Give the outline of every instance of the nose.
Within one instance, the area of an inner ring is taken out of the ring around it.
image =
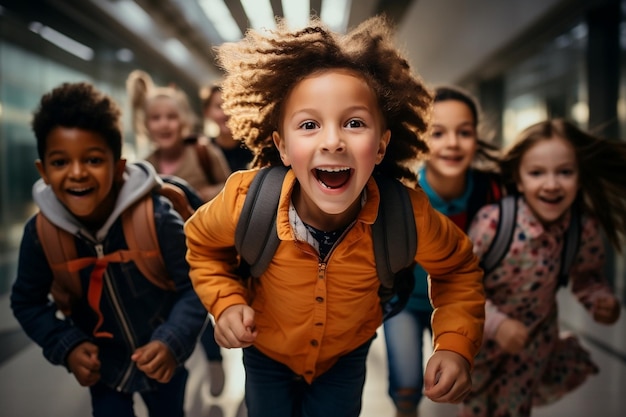
[[[75,179],[79,179],[84,177],[86,175],[86,171],[83,164],[79,161],[76,161],[71,163],[69,173],[71,178]]]
[[[459,144],[459,140],[458,136],[455,132],[451,132],[447,135],[446,136],[446,145],[449,147],[457,147]]]
[[[560,186],[560,182],[558,176],[553,174],[549,174],[548,176],[547,174],[546,180],[544,184],[544,188],[550,190],[555,190],[559,188]]]
[[[343,141],[340,129],[334,128],[328,128],[323,131],[322,136],[322,149],[329,152],[342,152],[345,148],[345,144]]]

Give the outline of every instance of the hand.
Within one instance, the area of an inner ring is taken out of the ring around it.
[[[602,295],[595,297],[593,305],[593,317],[595,321],[604,324],[612,324],[616,322],[620,315],[620,304],[616,297],[612,295]]]
[[[451,351],[437,351],[432,355],[427,364],[424,376],[424,394],[430,399],[435,402],[448,403],[460,403],[470,391],[472,387],[470,371],[470,365],[466,359],[459,354]]]
[[[97,383],[100,378],[100,367],[101,365],[98,356],[99,349],[96,345],[90,342],[83,342],[75,347],[68,355],[67,360],[67,365],[69,369],[73,374],[81,386],[91,386]]]
[[[522,322],[512,319],[504,319],[496,331],[494,338],[502,350],[510,354],[514,354],[520,352],[525,346],[528,340],[528,329]]]
[[[162,341],[154,340],[139,348],[131,355],[131,360],[135,361],[137,368],[143,372],[149,377],[161,383],[167,383],[171,379],[175,372],[177,365],[176,360],[168,347]]]
[[[255,328],[254,311],[251,307],[243,304],[238,304],[227,308],[221,315],[216,323],[214,330],[215,341],[221,346],[225,348],[242,348],[251,346],[257,336],[257,332]]]

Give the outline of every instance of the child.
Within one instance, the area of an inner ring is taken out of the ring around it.
[[[194,123],[189,103],[184,93],[171,87],[155,87],[150,76],[143,71],[135,70],[128,76],[127,85],[133,109],[137,131],[146,133],[158,148],[146,158],[160,174],[174,175],[187,181],[205,203],[213,197],[221,190],[230,171],[228,164],[220,148],[211,143],[203,135],[190,141],[188,136]],[[223,359],[219,345],[215,341],[212,322],[208,320],[199,340],[208,361],[209,389],[212,396],[218,396],[222,393],[225,383],[225,374],[223,366]],[[208,173],[201,161],[199,152],[203,152],[209,162]]]
[[[499,175],[494,172],[475,168],[480,162],[493,162],[496,156],[494,146],[478,138],[479,118],[479,107],[469,94],[457,87],[441,86],[436,88],[428,136],[429,158],[419,169],[419,183],[435,209],[449,217],[457,226],[466,231],[473,216],[483,205],[496,202],[502,194]],[[397,417],[416,416],[423,390],[423,336],[425,328],[430,331],[432,308],[428,295],[427,273],[418,265],[414,268],[415,286],[407,305],[401,312],[384,323],[384,334],[386,343],[389,369],[389,394],[395,404]]]
[[[218,84],[214,84],[201,89],[200,93],[205,121],[208,126],[214,126],[213,132],[210,132],[213,143],[219,147],[223,153],[228,163],[231,172],[248,169],[253,157],[252,152],[247,148],[243,144],[240,140],[233,138],[232,133],[227,125],[228,117],[224,112],[222,108],[223,99],[222,96],[222,87]],[[211,131],[208,127],[205,131]]]
[[[184,259],[186,249],[182,220],[167,201],[152,192],[157,183],[155,171],[146,163],[128,164],[121,158],[122,140],[119,106],[88,83],[64,83],[43,96],[32,123],[37,142],[38,159],[36,166],[42,178],[33,186],[33,196],[43,215],[58,227],[75,236],[76,250],[79,257],[101,257],[120,249],[127,249],[120,217],[131,205],[152,193],[156,226],[162,255],[175,287],[173,291],[161,289],[143,277],[133,262],[91,265],[81,270],[77,291],[66,291],[72,300],[70,316],[62,317],[48,297],[51,289],[63,284],[55,280],[38,238],[35,216],[26,223],[19,254],[18,275],[12,289],[11,304],[15,316],[28,335],[43,348],[43,354],[52,364],[66,366],[80,384],[90,388],[94,416],[133,416],[133,392],[141,394],[151,416],[183,416],[183,401],[188,372],[182,365],[192,352],[207,315],[192,287],[188,276],[189,268]]]
[[[487,298],[485,332],[485,342],[477,358],[472,377],[474,383],[472,392],[464,404],[461,416],[530,416],[532,407],[553,402],[582,383],[589,375],[597,372],[597,368],[574,336],[559,337],[556,297],[564,230],[568,227],[573,206],[577,206],[582,213],[581,234],[577,258],[568,274],[572,291],[598,323],[612,324],[619,318],[620,306],[603,275],[604,252],[599,227],[603,229],[614,246],[620,248],[619,236],[626,231],[626,175],[623,168],[626,163],[626,143],[596,139],[561,118],[536,124],[524,130],[506,153],[502,162],[503,177],[514,185],[519,193],[517,217],[513,241],[505,258],[485,279]],[[499,218],[498,205],[483,207],[477,215],[469,233],[478,255],[483,255],[493,239]]]
[[[395,48],[387,21],[375,16],[344,36],[330,32],[317,18],[303,30],[290,31],[283,20],[276,31],[264,34],[250,30],[242,42],[222,45],[217,55],[227,74],[224,83],[224,109],[231,118],[229,124],[235,137],[241,137],[255,154],[255,167],[283,165],[290,166],[283,183],[276,221],[280,243],[269,266],[260,278],[242,282],[237,275],[238,257],[234,245],[235,229],[248,188],[258,170],[240,171],[231,175],[222,192],[187,221],[186,230],[192,281],[201,300],[216,319],[216,341],[226,348],[243,348],[246,383],[245,397],[249,416],[359,416],[367,353],[382,319],[371,227],[378,213],[379,193],[373,174],[376,169],[381,175],[416,181],[415,173],[406,166],[428,148],[420,136],[424,133],[431,96]],[[431,272],[435,350],[425,373],[426,396],[438,402],[460,402],[470,387],[469,370],[481,341],[484,310],[482,275],[469,240],[459,228],[432,208],[422,190],[407,190],[413,205],[419,243],[414,259]]]
[[[230,172],[229,166],[221,151],[204,136],[193,136],[194,116],[184,92],[172,87],[156,87],[147,73],[137,70],[131,73],[127,80],[127,87],[133,108],[136,130],[147,135],[156,148],[146,159],[153,165],[160,174],[175,175],[185,180],[199,193],[203,200],[207,201],[214,197],[221,189]],[[203,156],[207,162],[202,162]]]

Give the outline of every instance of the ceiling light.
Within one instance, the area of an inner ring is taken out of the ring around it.
[[[33,32],[38,34],[43,38],[69,53],[73,54],[73,55],[86,61],[91,61],[94,56],[94,50],[87,46],[56,30],[44,25],[39,22],[31,22],[28,27]]]
[[[345,32],[348,24],[348,16],[351,4],[351,0],[322,0],[321,19],[333,30],[341,32]]]
[[[276,29],[275,20],[272,6],[268,0],[241,0],[241,3],[244,9],[252,27],[257,30],[261,30]]]
[[[198,2],[206,16],[213,25],[221,37],[226,41],[233,42],[242,38],[242,34],[240,29],[223,0],[200,0]]]
[[[282,0],[282,6],[284,15],[287,22],[290,28],[295,29],[299,29],[305,27],[309,23],[309,19],[310,1],[308,0],[295,1],[291,0]]]

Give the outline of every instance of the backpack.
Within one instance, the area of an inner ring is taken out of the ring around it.
[[[414,287],[413,265],[417,247],[416,228],[412,205],[407,190],[399,181],[380,175],[375,176],[381,196],[377,218],[372,227],[377,273],[380,281],[379,294],[383,308],[383,320],[387,319],[398,313],[406,304]],[[268,266],[279,244],[279,240],[276,230],[276,216],[283,180],[288,168],[279,166],[260,169],[250,185],[236,229],[235,245],[244,265],[244,270],[248,270],[251,277],[259,277]]]
[[[508,195],[499,201],[500,210],[498,223],[495,235],[490,245],[481,260],[481,266],[486,276],[498,266],[508,252],[512,241],[516,224],[517,208],[517,196],[513,195]],[[572,208],[569,227],[565,230],[563,245],[561,255],[561,259],[558,282],[560,286],[567,286],[569,273],[570,269],[574,262],[578,250],[582,225],[578,205],[574,204]]]
[[[217,182],[214,175],[213,176],[211,157],[209,154],[209,151],[207,147],[207,138],[203,136],[202,137],[192,136],[185,139],[183,143],[193,146],[198,158],[198,161],[207,180],[209,184],[216,184]]]
[[[101,279],[107,264],[113,262],[127,263],[132,260],[144,276],[157,287],[174,292],[174,283],[169,277],[159,246],[154,219],[154,208],[151,192],[130,207],[121,215],[124,234],[128,246],[127,250],[118,250],[100,257],[88,257],[78,258],[73,235],[53,224],[40,212],[36,216],[36,230],[48,263],[52,270],[54,277],[50,292],[59,310],[67,317],[71,312],[72,304],[82,293],[79,271],[87,266],[95,265],[88,291],[88,303],[100,317],[99,302],[102,288]],[[202,200],[186,182],[178,177],[161,175],[161,183],[156,192],[169,199],[175,209],[181,216],[185,220],[191,216],[197,207],[202,204]],[[98,325],[94,331],[97,336],[107,336],[96,332]],[[99,284],[94,284],[94,280],[99,280]]]

